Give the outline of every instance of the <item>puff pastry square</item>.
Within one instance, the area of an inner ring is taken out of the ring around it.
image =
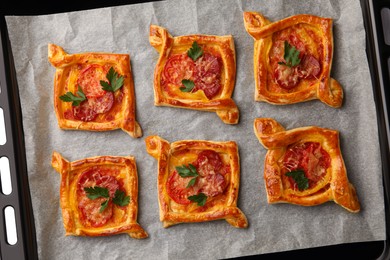
[[[234,89],[236,72],[236,62],[233,36],[192,35],[172,37],[165,28],[151,24],[149,39],[150,43],[160,54],[155,70],[154,77],[154,104],[157,106],[166,106],[209,111],[216,112],[225,124],[237,124],[239,119],[239,112],[235,103],[231,98]],[[195,43],[200,48],[202,53],[200,57],[191,58],[188,53],[192,48]],[[183,80],[190,80],[193,88],[185,90]]]
[[[158,160],[158,196],[160,211],[160,219],[163,223],[164,227],[186,222],[201,222],[224,219],[233,226],[239,228],[244,228],[248,225],[246,217],[237,206],[238,193],[240,180],[238,175],[240,174],[238,149],[236,143],[231,141],[227,142],[219,142],[196,140],[188,140],[171,143],[157,136],[150,136],[145,139],[147,151],[153,157]],[[183,177],[183,173],[190,174]],[[197,199],[203,200],[203,203],[196,200]],[[191,175],[191,172],[196,174]]]
[[[113,130],[120,128],[129,134],[133,137],[138,137],[142,136],[142,131],[135,117],[135,98],[133,80],[131,71],[129,54],[95,53],[67,54],[63,48],[54,44],[48,44],[48,58],[51,63],[56,69],[54,84],[54,105],[59,127],[65,129],[99,131]],[[104,81],[108,82],[107,75],[111,68],[119,75],[124,78],[123,86],[114,92],[107,91],[103,90],[100,81]],[[69,92],[76,96],[80,87],[87,99],[75,107],[71,102],[64,102],[59,98]]]
[[[292,16],[272,23],[262,15],[256,12],[244,12],[244,22],[246,30],[255,40],[254,49],[254,72],[256,89],[255,94],[255,100],[278,105],[296,103],[316,99],[336,109],[342,105],[343,91],[339,83],[330,76],[334,46],[333,42],[332,19],[304,14]]]
[[[63,223],[66,231],[66,235],[83,236],[107,236],[122,233],[126,233],[132,237],[137,239],[146,238],[148,235],[141,226],[137,223],[138,201],[138,179],[136,165],[134,157],[102,156],[88,158],[72,162],[68,161],[55,151],[52,156],[52,165],[55,170],[61,174],[60,195],[60,203],[62,210]],[[92,189],[106,189],[107,197],[90,198],[86,189]],[[114,201],[121,196],[122,192],[122,198],[129,196],[128,200],[128,204],[120,204]],[[106,203],[106,208],[101,207]]]
[[[261,144],[268,150],[266,155],[264,169],[264,175],[265,185],[267,193],[268,203],[289,203],[306,206],[318,205],[331,200],[338,204],[349,211],[355,213],[360,211],[360,206],[354,186],[348,180],[346,171],[339,144],[339,131],[312,126],[286,130],[277,122],[273,119],[267,118],[257,118],[254,122],[254,131]]]

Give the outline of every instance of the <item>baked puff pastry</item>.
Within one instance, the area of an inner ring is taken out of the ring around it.
[[[147,151],[149,154],[158,160],[158,196],[160,211],[160,219],[163,223],[164,227],[186,222],[202,222],[223,219],[236,228],[244,228],[248,225],[246,217],[237,206],[238,192],[240,179],[239,178],[240,171],[238,149],[236,143],[231,141],[227,142],[218,142],[194,140],[178,141],[170,144],[169,142],[157,136],[150,136],[145,139]]]
[[[151,24],[149,40],[151,45],[159,52],[160,56],[155,69],[154,78],[154,104],[157,106],[166,106],[209,111],[216,112],[225,124],[237,124],[239,119],[239,112],[235,103],[231,98],[235,84],[236,66],[234,42],[232,36],[191,35],[186,36],[172,37],[165,28]]]
[[[48,44],[48,58],[51,63],[56,69],[54,84],[54,105],[59,127],[65,129],[100,131],[112,130],[120,128],[129,134],[133,137],[138,137],[142,136],[142,131],[135,118],[135,98],[133,80],[131,72],[129,54],[93,53],[68,54],[59,46],[52,44]]]
[[[254,122],[254,130],[256,135],[260,142],[268,151],[265,158],[264,175],[265,185],[267,193],[268,203],[289,203],[306,206],[318,205],[331,200],[338,204],[349,211],[355,213],[360,211],[360,206],[354,186],[348,180],[346,170],[340,149],[339,142],[339,135],[338,131],[312,126],[286,130],[275,120],[267,118],[257,118]]]
[[[254,72],[256,89],[255,96],[255,101],[263,101],[277,105],[290,104],[316,99],[336,109],[342,105],[343,91],[339,83],[330,77],[333,53],[333,42],[332,19],[303,14],[289,17],[272,23],[259,13],[253,12],[244,12],[244,22],[246,30],[255,40],[254,49]]]
[[[60,203],[62,210],[63,223],[66,231],[66,235],[83,236],[107,236],[122,233],[126,233],[132,237],[137,239],[146,238],[148,235],[144,230],[137,222],[138,200],[138,181],[136,165],[134,157],[102,156],[89,158],[76,161],[70,162],[65,159],[58,153],[54,152],[52,156],[52,165],[55,170],[61,174],[60,195]]]

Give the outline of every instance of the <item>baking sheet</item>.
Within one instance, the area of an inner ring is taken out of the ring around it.
[[[365,34],[359,1],[291,1],[177,0],[40,16],[20,17],[6,17],[20,91],[30,186],[37,234],[39,259],[108,259],[129,257],[136,259],[215,259],[361,241],[385,240],[384,201],[376,114],[368,65],[365,50]],[[331,108],[317,100],[288,106],[276,106],[254,101],[253,56],[253,40],[245,31],[242,16],[244,11],[258,11],[273,21],[295,14],[306,13],[333,18],[335,49],[332,76],[343,85],[345,97],[341,109]],[[183,224],[164,229],[159,220],[156,183],[157,161],[146,153],[144,138],[155,133],[171,142],[184,139],[233,140],[238,143],[241,160],[241,184],[238,205],[248,218],[248,229],[235,229],[223,220],[205,223]],[[331,202],[315,207],[302,207],[286,204],[268,205],[262,175],[265,150],[257,140],[251,128],[255,117],[273,117],[288,129],[312,125],[340,130],[341,146],[350,181],[355,185],[362,208],[361,213],[353,214]],[[135,140],[121,130],[106,132],[63,131],[58,128],[53,107],[53,82],[55,70],[47,60],[47,43],[59,44],[69,53],[97,51],[130,54],[137,101],[137,119],[143,129],[144,137]],[[153,71],[159,55],[148,43],[149,24],[163,25],[174,36],[196,33],[222,35],[233,34],[237,56],[237,70],[236,85],[233,97],[240,110],[240,121],[238,125],[226,125],[213,113],[153,106]],[[124,235],[94,238],[82,237],[65,237],[59,202],[60,176],[50,167],[51,154],[55,149],[71,161],[98,155],[132,155],[136,157],[139,177],[139,222],[149,234],[149,239],[136,240]]]

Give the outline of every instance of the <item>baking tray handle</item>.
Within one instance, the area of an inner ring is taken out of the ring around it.
[[[0,158],[6,157],[8,159],[10,176],[11,192],[7,196],[1,188],[0,190],[0,259],[16,259],[20,260],[27,259],[38,259],[34,221],[28,180],[23,129],[22,122],[22,116],[14,64],[5,19],[3,15],[0,19],[0,32],[1,36],[0,47],[0,106],[3,111],[6,138],[6,142],[0,146]],[[12,222],[6,222],[5,210],[8,206],[14,209],[14,219],[16,230],[16,235],[15,242],[10,243],[9,234],[7,234],[7,226]]]

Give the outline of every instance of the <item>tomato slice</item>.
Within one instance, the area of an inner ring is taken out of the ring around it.
[[[102,203],[108,199],[104,198],[98,198],[94,200],[90,200],[87,196],[83,196],[79,198],[78,207],[81,214],[81,220],[84,226],[91,227],[100,227],[104,225],[112,218],[113,214],[113,206],[111,201],[108,202],[108,205],[103,212],[100,212],[100,208]]]
[[[208,99],[210,99],[217,95],[221,87],[221,83],[220,83],[222,63],[219,57],[213,55],[208,53],[204,53],[195,63],[195,87],[194,91],[201,90],[203,91]]]
[[[163,75],[166,81],[177,86],[182,86],[182,80],[185,79],[189,79],[193,80],[193,74],[195,67],[195,65],[193,61],[190,57],[188,57],[187,53],[182,53],[184,54],[179,54],[173,55],[168,59],[164,67]]]
[[[101,85],[100,84],[100,80],[107,81],[106,76],[108,70],[104,67],[100,65],[95,64],[91,64],[82,69],[77,80],[77,83],[82,89],[87,98],[87,99],[92,98],[99,97],[103,96],[106,92],[107,91],[103,90]]]
[[[111,175],[112,171],[105,169],[101,169],[98,167],[92,167],[81,174],[78,180],[77,186],[78,204],[78,208],[81,214],[81,218],[80,218],[85,226],[100,227],[104,225],[112,218],[113,212],[113,206],[111,200],[109,200],[108,205],[104,211],[100,213],[101,204],[109,198],[99,198],[92,200],[88,198],[84,189],[86,187],[93,187],[97,186],[102,187],[108,189],[110,198],[114,196],[116,190],[121,188],[119,183],[116,178]]]
[[[330,166],[330,157],[328,153],[321,147],[320,143],[314,142],[306,142],[304,143],[296,144],[289,148],[284,155],[283,164],[284,169],[288,172],[300,169],[304,171],[306,176],[309,180],[309,187],[312,187],[325,176],[327,170]],[[289,179],[290,183],[295,187],[295,182],[290,176]]]
[[[186,205],[190,204],[192,202],[187,198],[190,196],[194,195],[198,193],[199,189],[198,185],[194,184],[196,185],[186,188],[189,182],[192,178],[190,177],[182,178],[175,170],[169,177],[167,182],[166,185],[168,195],[177,203],[179,204]]]

